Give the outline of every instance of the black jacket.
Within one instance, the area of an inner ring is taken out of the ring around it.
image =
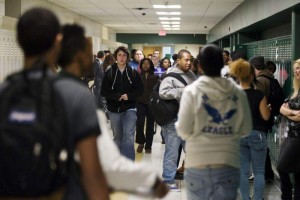
[[[123,73],[118,69],[117,64],[114,64],[106,71],[102,82],[101,91],[101,95],[106,98],[107,104],[107,109],[112,112],[123,112],[127,110],[135,107],[136,99],[143,94],[144,87],[141,78],[138,72],[127,65]],[[128,94],[128,99],[126,102],[125,100],[119,101],[119,98],[124,94]]]
[[[142,94],[137,100],[139,102],[144,104],[148,104],[149,99],[151,94],[153,90],[153,88],[158,81],[159,80],[159,76],[155,74],[154,73],[154,66],[150,64],[149,74],[146,78],[145,72],[140,64],[141,76],[141,78],[144,86],[144,90]]]
[[[93,72],[95,78],[94,79],[94,83],[93,92],[96,102],[97,106],[101,108],[103,108],[103,103],[102,96],[100,94],[102,81],[104,76],[103,65],[102,65],[103,63],[100,64],[99,60],[94,61]]]

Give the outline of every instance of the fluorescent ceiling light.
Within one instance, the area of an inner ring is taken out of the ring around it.
[[[181,7],[181,5],[153,5],[154,8],[161,9],[180,9]]]
[[[180,25],[172,25],[172,27],[180,27]]]
[[[180,30],[180,28],[164,28],[164,30]]]
[[[172,20],[170,21],[180,20],[180,17],[159,17],[159,20]]]
[[[176,21],[170,21],[172,22],[168,21],[161,21],[161,24],[169,24],[176,25],[180,25],[180,22]]]
[[[165,28],[172,27],[170,25],[163,25],[161,26]]]
[[[181,15],[181,12],[157,12],[157,15]]]

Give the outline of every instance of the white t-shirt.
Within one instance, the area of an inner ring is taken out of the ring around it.
[[[225,77],[225,75],[229,73],[230,69],[228,65],[225,65],[221,70],[221,77]]]

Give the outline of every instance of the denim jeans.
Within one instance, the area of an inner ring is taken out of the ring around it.
[[[252,163],[252,168],[254,176],[254,200],[262,200],[264,191],[265,183],[265,163],[267,152],[267,148],[266,133],[254,130],[252,130],[249,135],[245,137],[240,140],[240,145],[241,161],[240,159],[241,166],[240,173],[241,171],[240,189],[242,200],[249,200],[249,181],[250,163]]]
[[[177,170],[178,150],[181,143],[184,149],[184,143],[182,139],[177,135],[175,127],[175,120],[174,120],[169,123],[165,125],[162,126],[162,133],[165,140],[165,149],[163,161],[163,172],[162,177],[165,183],[171,184],[174,183],[174,178]]]
[[[114,141],[118,147],[122,155],[132,160],[135,160],[134,142],[134,138],[136,123],[137,118],[136,113],[136,109],[130,109],[121,113],[116,113],[108,111],[110,122],[111,120],[111,126],[113,131]]]
[[[187,199],[190,200],[236,200],[237,196],[237,192],[239,184],[239,169],[228,166],[223,168],[214,169],[208,168],[204,169],[188,168],[185,169],[185,182],[187,194]]]

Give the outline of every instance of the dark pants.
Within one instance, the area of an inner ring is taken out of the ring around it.
[[[274,177],[274,174],[271,163],[270,154],[269,156],[270,152],[269,148],[267,148],[267,154],[265,164],[265,180],[269,180],[272,179],[273,181]]]
[[[138,102],[136,104],[137,109],[137,113],[136,132],[136,143],[143,145],[145,144],[145,149],[151,149],[153,140],[154,130],[154,119],[149,109],[148,108],[147,104],[143,104]],[[145,121],[146,123],[146,135],[145,137],[144,131]]]
[[[288,173],[280,172],[279,173],[281,184],[282,197],[281,195],[282,200],[292,200],[292,193],[293,185],[291,181],[290,176]],[[295,180],[294,189],[294,200],[300,200],[300,173],[295,173],[294,176],[294,182]]]
[[[299,156],[300,150],[300,140],[299,138],[291,137],[289,135],[289,137],[285,139],[281,146],[277,167],[279,174],[281,183],[282,199],[283,200],[292,200],[292,191],[293,185],[291,180],[290,179],[290,174],[294,174],[294,200],[300,200],[300,160]]]
[[[179,168],[181,154],[182,152],[182,148],[183,150],[181,143],[178,150],[178,154],[177,165]]]

